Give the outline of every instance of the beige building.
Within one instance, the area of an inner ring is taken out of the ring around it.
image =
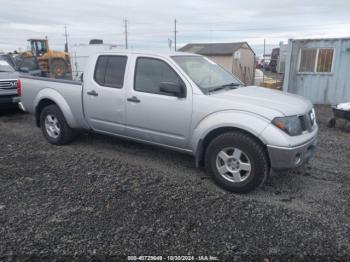
[[[240,42],[236,43],[202,43],[188,44],[178,50],[178,51],[187,52],[203,55],[209,58],[226,69],[231,72],[235,75],[243,82],[248,85],[254,84],[255,64],[255,54],[254,52],[247,42]]]

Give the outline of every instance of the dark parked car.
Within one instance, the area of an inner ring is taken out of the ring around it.
[[[16,56],[12,58],[16,66],[14,68],[22,74],[28,74],[34,76],[45,76],[41,70],[40,68],[36,57],[22,57]]]
[[[8,62],[16,71],[18,71],[17,69],[16,62],[13,55],[11,54],[0,54],[0,60],[4,60]]]
[[[39,67],[39,65],[36,57],[21,57],[16,54],[12,54],[10,53],[8,54],[0,54],[0,60],[4,60],[7,61],[10,66],[22,74],[28,74],[34,76],[44,76],[43,73]]]
[[[21,89],[19,77],[19,73],[9,64],[7,60],[1,59],[0,60],[0,109],[12,107],[17,107],[19,102],[20,102],[20,91]]]

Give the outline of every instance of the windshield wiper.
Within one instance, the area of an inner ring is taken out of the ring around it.
[[[223,88],[228,87],[237,87],[242,85],[239,83],[227,83],[229,84],[225,84],[220,87],[225,87]]]
[[[233,89],[239,86],[241,86],[241,84],[237,83],[230,83],[222,85],[215,87],[214,87],[208,90],[208,93],[214,92],[219,90],[228,88]]]

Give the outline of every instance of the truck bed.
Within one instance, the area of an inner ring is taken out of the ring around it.
[[[20,78],[22,85],[22,90],[21,101],[26,111],[34,114],[35,108],[39,100],[44,99],[47,94],[56,93],[50,96],[51,100],[53,96],[56,103],[62,107],[66,106],[65,108],[61,108],[61,110],[68,119],[67,120],[72,128],[88,128],[88,127],[84,118],[82,102],[82,83],[78,81],[55,79],[50,79],[50,78],[21,75]],[[70,110],[72,119],[66,115]]]

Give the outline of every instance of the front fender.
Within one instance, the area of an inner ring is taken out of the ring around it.
[[[200,121],[194,129],[191,143],[191,147],[193,151],[196,155],[201,143],[208,134],[216,129],[221,128],[228,127],[240,129],[245,131],[260,139],[262,143],[266,144],[265,138],[260,135],[264,130],[270,123],[268,119],[266,119],[259,115],[244,111],[226,110],[228,111],[220,111],[209,115]]]
[[[35,108],[36,109],[39,104],[43,99],[47,99],[52,101],[59,107],[63,114],[70,128],[77,128],[79,127],[70,107],[67,102],[64,98],[60,93],[53,89],[47,88],[40,90],[34,101]]]

